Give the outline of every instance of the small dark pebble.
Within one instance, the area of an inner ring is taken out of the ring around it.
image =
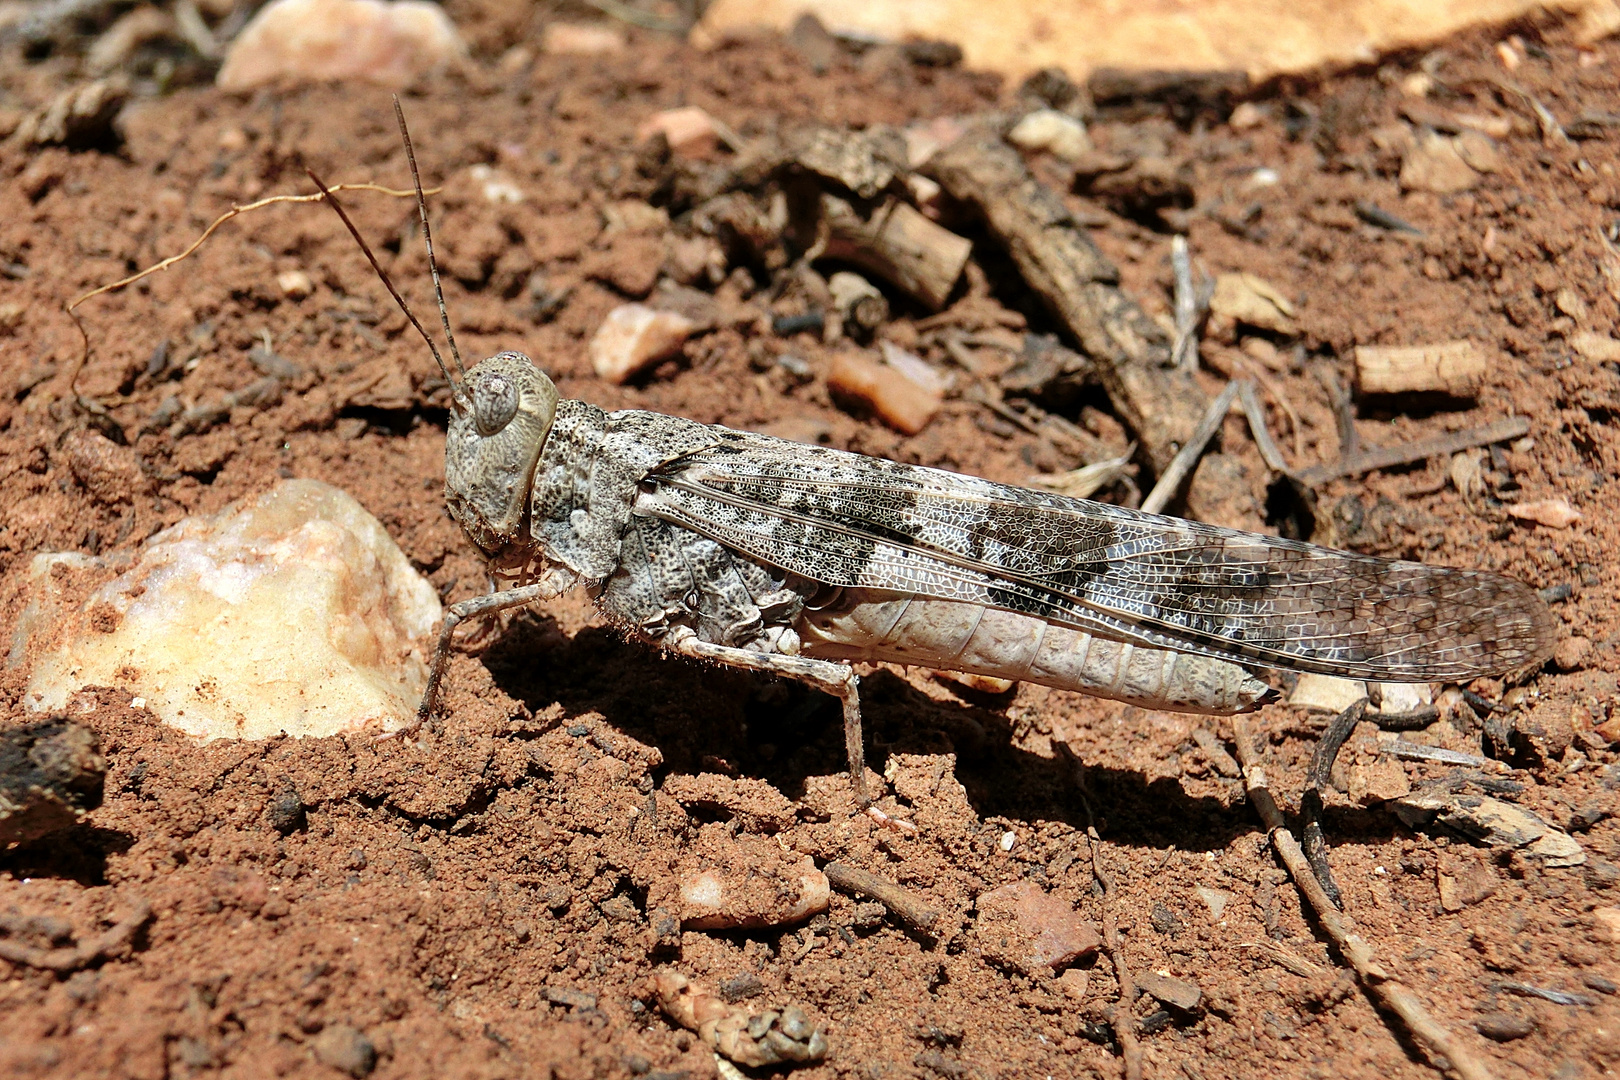
[[[1150,920],[1153,927],[1158,933],[1174,935],[1179,929],[1179,923],[1174,913],[1167,907],[1161,903],[1155,903],[1151,909]]]
[[[344,1024],[327,1025],[311,1042],[315,1056],[326,1065],[358,1078],[367,1076],[375,1069],[377,1058],[375,1047],[366,1035],[354,1027]]]
[[[1546,603],[1551,604],[1558,603],[1568,600],[1572,594],[1572,586],[1568,583],[1563,583],[1538,590],[1538,596]]]
[[[302,827],[306,818],[306,808],[297,790],[290,783],[283,786],[268,802],[265,813],[267,823],[279,833],[288,834]]]
[[[1608,815],[1607,806],[1598,802],[1592,802],[1579,807],[1572,813],[1569,824],[1570,831],[1585,831],[1590,829]]]
[[[1365,222],[1377,227],[1418,236],[1424,235],[1423,230],[1387,211],[1369,202],[1357,200],[1353,208],[1356,216]]]
[[[541,995],[550,1003],[574,1009],[594,1009],[598,1003],[595,995],[565,987],[545,987]]]
[[[1082,1021],[1075,1033],[1080,1037],[1101,1047],[1113,1047],[1115,1042],[1114,1033],[1111,1027],[1104,1023],[1089,1021]]]
[[[1142,1036],[1151,1035],[1168,1028],[1173,1024],[1172,1014],[1166,1010],[1161,1009],[1144,1018],[1139,1023],[1139,1031]]]
[[[1474,1026],[1481,1035],[1489,1039],[1500,1042],[1508,1042],[1528,1036],[1535,1030],[1534,1021],[1504,1013],[1491,1013],[1482,1016],[1474,1022]]]
[[[1613,995],[1620,992],[1620,984],[1600,975],[1593,973],[1586,973],[1583,978],[1584,985],[1589,989],[1608,995]]]
[[[566,734],[572,737],[584,737],[590,734],[590,727],[582,723],[578,723],[570,726],[566,729]]]
[[[732,1004],[756,996],[764,991],[764,983],[752,972],[745,972],[737,976],[721,981],[718,986],[719,993],[725,1001]]]
[[[812,311],[801,314],[777,316],[772,319],[772,332],[778,336],[783,337],[806,331],[820,333],[824,327],[825,321],[823,314],[818,311]]]

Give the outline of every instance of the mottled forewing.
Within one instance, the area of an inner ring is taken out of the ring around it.
[[[728,430],[717,445],[662,467],[649,477],[635,506],[798,575],[833,585],[887,589],[1017,611],[1117,639],[1237,661],[1386,681],[1462,679],[1536,663],[1551,652],[1552,616],[1528,586],[1500,575],[1386,560],[1008,486],[966,476]]]

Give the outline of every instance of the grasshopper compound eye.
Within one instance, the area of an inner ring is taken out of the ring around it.
[[[473,389],[473,415],[478,434],[485,437],[493,435],[505,428],[517,413],[519,405],[519,390],[513,380],[503,373],[490,373],[477,381]]]

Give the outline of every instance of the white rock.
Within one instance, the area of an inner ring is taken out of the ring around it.
[[[1367,695],[1366,684],[1361,681],[1338,678],[1314,673],[1305,673],[1300,675],[1296,685],[1288,700],[1290,705],[1320,711],[1339,713]]]
[[[641,304],[624,304],[611,311],[588,345],[588,354],[598,376],[612,383],[621,384],[646,368],[677,353],[698,326],[694,321],[674,312],[660,311]]]
[[[659,112],[641,124],[636,133],[636,142],[645,142],[660,133],[664,135],[673,154],[678,157],[703,158],[714,156],[719,146],[719,131],[714,119],[704,110],[694,105]]]
[[[1076,161],[1093,150],[1093,144],[1083,123],[1077,119],[1064,113],[1049,109],[1040,109],[1025,115],[1008,133],[1007,140],[1022,149],[1032,151],[1048,151],[1060,159],[1071,162]]]
[[[627,45],[625,35],[620,28],[602,23],[584,23],[552,22],[543,27],[541,49],[547,55],[600,56],[624,51]]]
[[[258,12],[231,44],[215,81],[219,89],[235,93],[272,83],[294,83],[357,79],[400,89],[421,76],[464,59],[468,49],[441,6],[422,0],[274,0]]]
[[[49,569],[58,562],[83,563],[85,555],[37,555],[31,570],[35,588],[12,650],[14,662],[35,642],[41,650],[24,695],[33,711],[59,710],[83,686],[116,686],[137,694],[162,721],[202,739],[325,736],[348,731],[397,729],[412,717],[427,682],[425,656],[441,612],[436,592],[413,568],[377,520],[347,493],[316,480],[290,480],[254,500],[236,503],[210,518],[190,517],[146,540],[127,569],[72,612],[62,612]]]
[[[1425,683],[1383,683],[1377,684],[1380,693],[1379,712],[1391,715],[1409,714],[1434,702],[1432,685]]]

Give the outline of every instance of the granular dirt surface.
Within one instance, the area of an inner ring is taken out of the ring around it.
[[[83,714],[110,761],[105,802],[82,827],[0,854],[0,909],[14,938],[88,940],[143,901],[154,914],[126,949],[71,973],[0,962],[0,1071],[13,1076],[712,1076],[714,1056],[653,1005],[647,979],[662,965],[731,993],[751,1008],[797,1004],[828,1034],[830,1054],[797,1075],[942,1078],[1119,1075],[1122,1064],[1104,1021],[1118,988],[1107,959],[1088,957],[1065,979],[1003,963],[975,932],[975,897],[1026,878],[1100,924],[1109,906],[1131,968],[1197,982],[1203,997],[1190,1012],[1135,1002],[1149,1076],[1391,1078],[1435,1075],[1419,1047],[1387,1024],[1307,919],[1242,790],[1193,732],[1232,738],[1229,722],[1149,711],[1026,685],[996,697],[915,670],[863,668],[869,762],[888,776],[879,805],[915,834],[855,813],[844,778],[836,705],[803,688],[663,658],[618,639],[577,596],[523,615],[452,663],[443,717],[419,738],[191,743],[114,690],[91,691]],[[1352,346],[1474,339],[1493,363],[1477,402],[1421,409],[1363,401],[1354,422],[1364,444],[1389,445],[1522,414],[1531,436],[1484,458],[1486,490],[1457,491],[1445,458],[1324,485],[1318,523],[1357,550],[1500,570],[1570,594],[1555,609],[1566,633],[1592,643],[1522,680],[1473,686],[1548,737],[1512,740],[1509,798],[1577,837],[1586,862],[1564,869],[1401,821],[1330,790],[1327,829],[1347,909],[1380,957],[1497,1076],[1595,1078],[1620,1064],[1616,906],[1620,768],[1599,732],[1615,702],[1620,378],[1615,361],[1575,354],[1576,334],[1609,331],[1620,314],[1620,154],[1601,121],[1566,142],[1543,133],[1505,70],[1492,33],[1380,67],[1267,89],[1253,126],[1101,118],[1092,130],[1101,151],[1157,139],[1198,194],[1188,236],[1203,267],[1264,277],[1296,304],[1301,348],[1266,368],[1273,431],[1298,465],[1334,460],[1342,445],[1322,371],[1350,382]],[[146,482],[120,487],[72,455],[66,374],[80,350],[64,301],[180,250],[232,202],[306,189],[301,161],[333,181],[409,182],[386,94],[350,85],[231,97],[200,86],[133,101],[117,151],[0,148],[0,607],[9,640],[34,552],[129,550],[157,529],[297,476],[340,484],[371,510],[449,601],[483,590],[482,565],[442,505],[445,400],[436,369],[336,220],[321,206],[276,206],[229,223],[189,261],[82,308],[96,351],[78,386],[128,439]],[[643,34],[620,56],[589,60],[502,53],[523,36],[499,11],[451,5],[476,45],[471,69],[414,86],[404,99],[433,199],[450,309],[466,354],[523,349],[572,397],[748,428],[814,433],[831,445],[1013,481],[1078,462],[961,397],[909,439],[837,407],[822,381],[828,351],[742,323],[700,338],[641,382],[616,388],[593,377],[584,342],[647,269],[646,238],[601,228],[608,203],[651,196],[634,132],[657,109],[702,105],[745,138],[796,123],[900,124],[1009,106],[1011,87],[878,48],[817,71],[783,42],[756,41],[704,54]],[[761,848],[880,872],[947,913],[935,938],[835,891],[828,913],[793,928],[670,932],[651,905],[677,867]],[[1502,121],[1499,168],[1461,195],[1400,191],[1398,136],[1414,103]],[[1563,122],[1616,107],[1620,44],[1576,48],[1555,23],[1526,34],[1512,80]],[[1168,235],[1067,196],[1149,311],[1170,312]],[[426,311],[425,265],[407,201],[358,192],[347,200],[384,264]],[[1265,528],[1267,471],[1239,416],[1224,428],[1216,513]],[[1273,788],[1292,809],[1323,717],[1278,704],[1257,715]],[[299,366],[283,389],[180,435],[159,409],[212,403],[259,380],[256,345]],[[13,48],[0,62],[7,108],[34,107],[77,78],[71,59],[26,60]],[[1586,516],[1563,531],[1507,517],[1501,503],[1561,497]],[[526,192],[520,204],[485,202],[469,169],[494,165]],[[1099,394],[1069,414],[1118,447],[1128,440]],[[1455,718],[1413,737],[1479,753],[1482,728]],[[995,302],[1051,325],[987,255]],[[25,667],[7,668],[0,689],[8,720],[22,722]],[[923,312],[894,297],[893,339],[912,343]],[[1093,814],[1113,894],[1099,897],[1086,830]],[[1366,224],[1358,201],[1403,218],[1422,235]],[[1206,344],[1207,368],[1232,371],[1243,353]],[[1442,777],[1451,767],[1401,761],[1407,783]],[[295,300],[277,282],[289,270],[307,274],[313,289]],[[790,350],[810,365],[802,381],[771,359]],[[1433,75],[1426,102],[1403,94],[1403,80]],[[734,276],[733,300],[769,306]]]

